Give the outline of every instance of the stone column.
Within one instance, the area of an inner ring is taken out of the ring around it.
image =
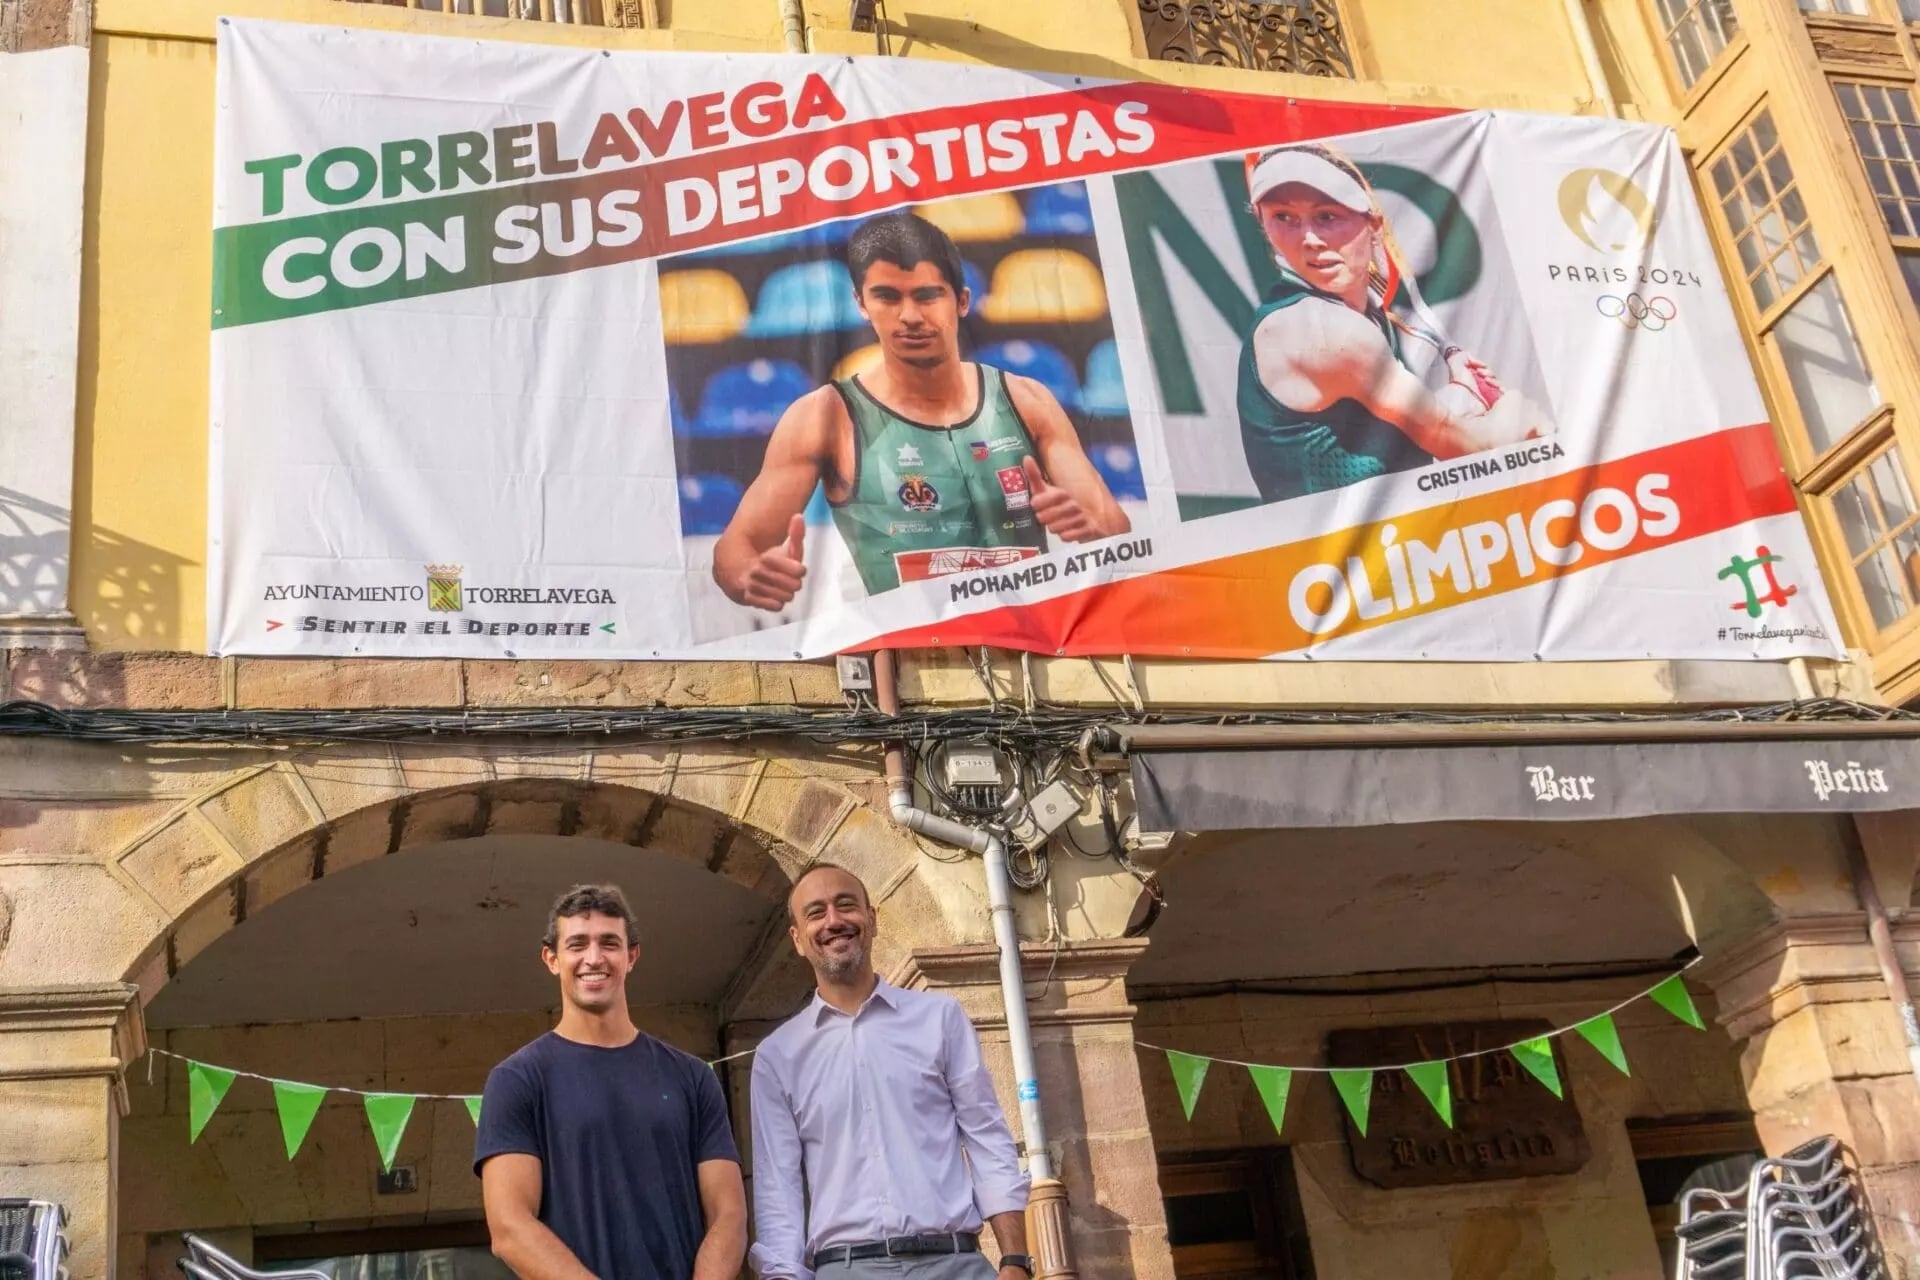
[[[1702,966],[1701,977],[1715,990],[1720,1022],[1741,1045],[1742,1069],[1757,1128],[1768,1154],[1778,1155],[1810,1139],[1832,1134],[1848,1146],[1860,1169],[1890,1266],[1897,1280],[1920,1279],[1920,1085],[1912,1072],[1901,1026],[1875,962],[1863,914],[1847,913],[1791,919],[1774,925]],[[1920,917],[1910,917],[1892,927],[1896,948],[1910,982],[1920,982]]]
[[[1033,943],[1022,948],[1043,1113],[1053,1160],[1066,1189],[1073,1261],[1080,1277],[1102,1280],[1172,1280],[1173,1268],[1134,1038],[1133,1015],[1124,984],[1127,972],[1147,946],[1145,940],[1111,940],[1050,947]],[[974,946],[916,950],[890,979],[898,986],[945,991],[959,999],[977,1028],[1004,1107],[1018,1136],[1018,1115],[994,946]]]
[[[135,988],[125,984],[0,990],[0,1195],[57,1201],[68,1210],[71,1280],[112,1280],[115,1259],[119,1121],[128,1106],[123,1070],[147,1048]]]

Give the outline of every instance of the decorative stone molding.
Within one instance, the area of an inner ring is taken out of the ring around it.
[[[0,1086],[9,1081],[106,1077],[113,1082],[118,1108],[124,1116],[128,1107],[124,1071],[148,1051],[137,987],[127,983],[107,983],[0,991]]]
[[[1745,1040],[1810,1005],[1885,1000],[1886,991],[1869,941],[1864,913],[1838,913],[1782,920],[1701,965],[1694,974],[1715,992],[1718,1008],[1717,1020],[1734,1038]],[[1894,944],[1906,972],[1920,981],[1920,914],[1892,923]]]
[[[1063,944],[1057,948],[1033,942],[1021,947],[1023,974],[1028,992],[1031,1023],[1036,1027],[1131,1024],[1135,1011],[1126,992],[1125,977],[1149,944],[1143,938]],[[959,999],[977,1028],[1002,1030],[1006,1024],[1000,997],[999,950],[992,943],[955,947],[925,948],[912,952],[888,978],[894,985],[906,988],[945,990]]]

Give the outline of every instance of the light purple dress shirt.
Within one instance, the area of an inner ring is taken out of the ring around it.
[[[1025,1210],[1029,1187],[972,1027],[957,1001],[944,994],[906,990],[882,982],[854,1016],[841,1013],[818,996],[759,1045],[751,1075],[752,1154],[756,1239],[750,1259],[766,1280],[811,1280],[810,1260],[822,1248],[918,1233],[979,1232],[986,1217]]]

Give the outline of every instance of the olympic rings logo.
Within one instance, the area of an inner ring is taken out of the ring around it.
[[[1627,330],[1642,329],[1652,332],[1661,331],[1677,318],[1677,307],[1669,298],[1657,295],[1647,299],[1638,293],[1631,293],[1624,298],[1614,295],[1603,295],[1596,300],[1596,307],[1602,316],[1618,320]]]

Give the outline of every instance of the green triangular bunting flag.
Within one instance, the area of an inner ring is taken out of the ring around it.
[[[237,1075],[233,1071],[189,1060],[187,1067],[189,1078],[190,1127],[190,1142],[196,1141],[211,1117],[226,1095]]]
[[[477,1127],[480,1118],[482,1101],[482,1096],[465,1096],[463,1101],[473,1123]]]
[[[391,1171],[397,1149],[415,1102],[415,1096],[407,1094],[370,1094],[364,1096],[365,1110],[381,1156],[384,1171]]]
[[[1518,1063],[1558,1098],[1565,1098],[1555,1061],[1551,1042],[1543,1037],[1515,1044],[1510,1050]]]
[[[1680,1020],[1695,1028],[1704,1030],[1704,1025],[1679,974],[1675,974],[1653,988],[1648,994],[1654,1002]]]
[[[1265,1105],[1277,1136],[1282,1132],[1292,1073],[1287,1067],[1249,1066],[1247,1069],[1259,1094]]]
[[[1176,1051],[1167,1050],[1167,1058],[1186,1117],[1190,1121],[1209,1063],[1209,1059]]]
[[[1361,1135],[1366,1136],[1374,1072],[1370,1070],[1336,1070],[1329,1071],[1333,1083]]]
[[[299,1083],[275,1080],[273,1084],[276,1104],[288,1159],[294,1158],[304,1141],[327,1091],[323,1088]]]
[[[1616,1027],[1610,1014],[1603,1014],[1578,1024],[1573,1028],[1623,1074],[1631,1074],[1621,1045]]]
[[[1447,1061],[1434,1061],[1409,1065],[1404,1069],[1432,1106],[1448,1128],[1452,1128],[1453,1122],[1448,1065]]]

